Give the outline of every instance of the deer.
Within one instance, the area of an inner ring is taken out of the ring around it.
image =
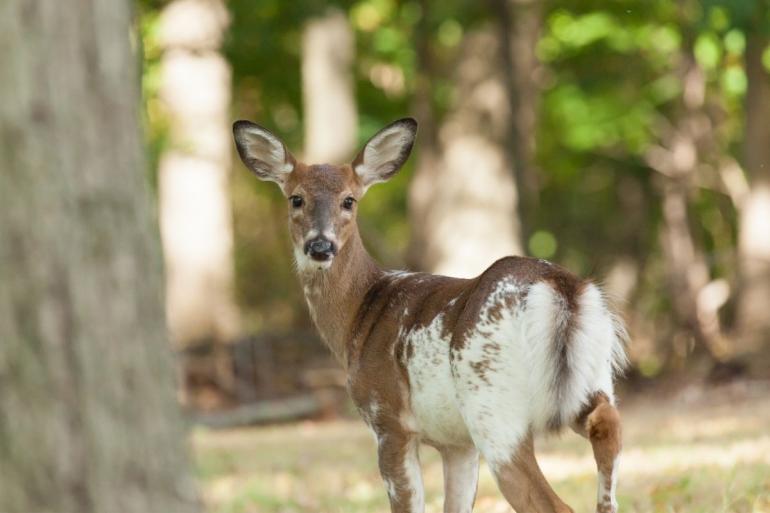
[[[616,489],[622,430],[613,389],[614,380],[626,365],[626,330],[599,286],[545,260],[518,256],[503,257],[473,279],[383,269],[367,252],[356,224],[357,206],[369,187],[394,177],[410,155],[417,132],[417,121],[404,117],[384,127],[367,142],[349,165],[305,164],[296,160],[277,136],[253,122],[242,120],[233,124],[234,139],[240,159],[259,179],[277,183],[288,202],[288,222],[295,266],[312,319],[326,345],[346,372],[349,396],[376,439],[379,470],[386,488],[392,513],[419,513],[425,511],[419,452],[421,443],[436,448],[443,460],[444,513],[469,513],[475,502],[480,461],[483,456],[504,498],[519,513],[572,512],[548,484],[534,456],[534,436],[560,431],[567,426],[590,441],[598,472],[597,513],[617,513]]]

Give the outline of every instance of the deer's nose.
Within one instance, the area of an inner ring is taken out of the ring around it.
[[[333,243],[328,240],[319,238],[308,241],[305,245],[305,253],[309,255],[313,259],[317,261],[325,261],[329,260],[334,256],[336,249]]]

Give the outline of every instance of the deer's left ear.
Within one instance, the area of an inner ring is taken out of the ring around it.
[[[403,118],[388,125],[373,136],[365,145],[353,162],[352,167],[361,180],[365,189],[375,183],[384,182],[393,176],[402,166],[409,156],[414,142],[417,130],[417,122],[412,118]]]

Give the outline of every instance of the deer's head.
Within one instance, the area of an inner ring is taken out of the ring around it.
[[[356,230],[355,222],[358,202],[371,185],[388,180],[400,169],[410,154],[417,128],[417,122],[409,117],[394,122],[382,129],[367,142],[351,164],[339,165],[307,165],[297,161],[288,151],[282,141],[269,131],[250,121],[237,121],[233,127],[236,145],[242,162],[262,180],[277,182],[288,201],[289,225],[298,270],[305,272],[320,271],[330,268],[334,258],[344,247]]]

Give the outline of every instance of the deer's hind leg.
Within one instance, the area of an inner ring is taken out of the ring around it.
[[[620,415],[605,393],[599,392],[592,396],[588,406],[572,425],[573,429],[584,437],[588,438],[591,443],[598,472],[597,513],[616,513],[618,508],[616,497],[616,488],[619,456],[622,447]]]
[[[572,509],[559,498],[547,482],[534,456],[534,446],[532,437],[530,434],[519,446],[509,462],[502,464],[495,464],[491,466],[501,492],[517,513],[572,513]]]
[[[534,446],[528,420],[528,399],[523,387],[511,382],[503,371],[499,373],[493,368],[480,367],[469,357],[455,362],[455,385],[462,414],[474,444],[484,456],[496,479],[499,488],[505,498],[517,513],[571,513],[571,509],[559,499],[543,476],[534,455]],[[476,367],[485,371],[484,376],[476,376]],[[465,365],[472,367],[469,372]]]

